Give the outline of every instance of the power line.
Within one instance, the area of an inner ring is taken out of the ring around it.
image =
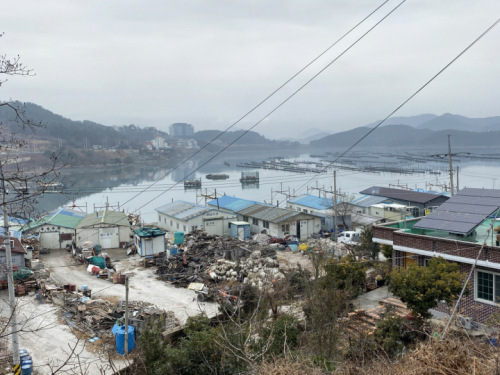
[[[348,51],[380,24],[400,7],[407,0],[404,0],[400,3],[379,21],[354,42],[334,59],[323,68],[305,83],[301,86],[271,111],[260,120],[230,143],[221,150],[211,157],[205,162],[192,172],[184,177],[188,177],[195,173],[195,172],[214,159],[219,155],[226,150],[240,139],[247,134],[258,125],[281,107],[286,103],[306,86],[316,78]],[[158,195],[137,209],[136,211],[140,209],[153,201],[170,190],[171,189],[167,189],[167,190]],[[124,203],[127,204],[130,200]],[[141,194],[140,192],[136,197]],[[134,199],[134,197],[130,199]]]
[[[382,124],[388,119],[392,116],[426,87],[436,78],[442,73],[457,60],[500,22],[500,19],[499,19],[470,44],[460,53],[453,59],[443,68],[422,86],[413,94],[374,127],[371,129],[363,136],[333,161],[329,165],[324,168],[322,172],[318,172],[316,176],[308,182],[298,189],[300,190],[303,189],[305,185],[309,184],[311,182],[320,174],[326,171],[328,167],[344,156],[372,133]]]
[[[264,99],[230,126],[210,141],[171,170],[169,174],[178,168],[200,152],[240,122],[264,103],[273,96],[285,86],[321,57],[353,31],[370,17],[384,5],[389,1],[387,0],[379,6],[367,16],[348,31],[337,40],[319,55],[310,62]],[[220,152],[225,151],[225,150],[256,126],[258,125],[258,123],[246,131],[239,137]],[[141,193],[133,197],[128,201],[125,204],[129,202]],[[316,77],[316,76],[306,83],[306,85]],[[155,185],[158,180],[149,186]],[[144,190],[145,192],[149,187]],[[327,67],[332,64],[330,63]],[[216,156],[220,154],[219,152]]]

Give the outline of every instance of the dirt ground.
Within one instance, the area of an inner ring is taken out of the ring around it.
[[[141,267],[139,255],[127,257],[124,249],[114,249],[107,252],[118,272],[126,273],[130,276],[129,285],[129,301],[145,301],[154,304],[160,308],[173,311],[182,324],[191,316],[204,312],[209,316],[215,316],[217,309],[216,302],[210,302],[198,304],[195,292],[184,288],[176,288],[156,278],[154,269]],[[87,285],[91,289],[93,298],[102,298],[116,301],[125,299],[125,286],[120,284],[114,284],[108,281],[89,274],[83,265],[75,266],[73,260],[65,250],[54,250],[49,255],[44,255],[41,259],[47,269],[51,272],[51,277],[58,283],[63,284],[72,283],[78,286]]]
[[[297,268],[299,264],[304,269],[311,271],[313,271],[312,264],[308,254],[302,255],[302,253],[298,251],[297,252],[283,251],[278,251],[277,253],[278,257],[278,261],[281,268]]]
[[[33,360],[33,369],[37,370],[39,374],[51,374],[53,369],[61,367],[61,371],[66,374],[81,374],[80,369],[85,369],[87,375],[113,374],[106,358],[100,358],[90,346],[94,345],[85,340],[79,341],[68,326],[59,322],[59,308],[51,304],[38,304],[33,296],[17,297],[18,312],[19,348],[27,350]],[[10,316],[8,301],[8,291],[0,291],[0,315],[6,319]],[[115,366],[120,369],[127,364],[124,360],[115,361]],[[76,348],[74,354],[66,364],[62,366],[69,356],[72,348]],[[8,336],[9,345],[12,337]]]
[[[18,299],[21,306],[18,320],[25,325],[24,331],[20,333],[20,348],[28,350],[34,361],[34,368],[41,374],[50,374],[49,362],[56,366],[68,357],[68,351],[76,344],[79,357],[64,366],[66,373],[73,373],[80,374],[78,360],[91,365],[85,374],[92,375],[102,374],[101,370],[106,368],[108,361],[104,358],[100,358],[87,340],[78,341],[75,335],[68,326],[60,321],[59,316],[60,310],[57,306],[50,304],[40,304],[36,302],[34,296],[27,296]],[[129,297],[130,301],[147,301],[163,309],[173,311],[183,325],[188,317],[196,315],[203,311],[210,316],[214,316],[218,310],[215,302],[198,303],[195,292],[182,288],[177,288],[157,279],[153,269],[147,269],[141,266],[139,256],[127,257],[124,249],[115,249],[108,252],[117,270],[126,273],[130,276],[130,284]],[[75,265],[73,260],[65,250],[52,250],[50,254],[42,255],[41,260],[47,270],[51,271],[51,277],[59,284],[73,283],[79,287],[86,284],[92,291],[92,297],[105,299],[115,302],[125,299],[125,286],[92,276],[86,271],[86,267],[82,265]],[[4,317],[9,316],[7,291],[0,291],[0,315]],[[126,365],[125,360],[119,360],[114,362],[119,368]],[[104,374],[113,373],[109,368]]]

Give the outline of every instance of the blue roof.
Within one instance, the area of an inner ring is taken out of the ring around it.
[[[208,202],[208,205],[215,207],[219,207],[223,209],[229,210],[233,212],[236,212],[251,206],[255,204],[263,204],[259,202],[228,196],[223,196],[219,198]]]
[[[157,211],[166,215],[174,217],[181,220],[185,221],[203,214],[215,210],[212,208],[208,207],[189,202],[183,201],[176,201],[155,209]]]
[[[315,196],[307,194],[303,194],[299,196],[291,199],[287,201],[287,202],[301,205],[319,210],[327,210],[334,200],[326,198]],[[341,203],[339,199],[337,203]]]
[[[367,195],[363,195],[360,197],[355,199],[351,202],[349,202],[353,205],[360,207],[369,207],[375,204],[377,204],[391,200],[386,197]]]

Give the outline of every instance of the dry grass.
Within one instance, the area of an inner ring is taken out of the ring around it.
[[[500,375],[500,368],[498,362],[499,352],[491,346],[466,339],[454,338],[448,338],[442,341],[435,339],[419,344],[415,350],[409,352],[396,364],[383,359],[362,366],[358,364],[346,363],[338,373],[340,375],[366,375],[370,374],[389,375]]]
[[[257,368],[253,375],[321,375],[325,373],[318,368],[311,365],[308,361],[302,360],[279,359],[274,361],[264,363]]]

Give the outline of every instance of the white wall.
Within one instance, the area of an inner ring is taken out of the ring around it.
[[[75,238],[76,234],[76,230],[70,228],[60,227],[53,225],[49,224],[47,225],[43,225],[32,229],[25,232],[30,234],[39,233],[52,233],[57,234],[57,239],[55,239],[55,236],[40,236],[40,242],[39,244],[41,248],[65,248],[67,244],[71,244]],[[68,233],[72,234],[72,240],[59,241],[59,235]],[[53,238],[53,240],[50,239]]]
[[[25,262],[24,260],[25,254],[17,253],[18,252],[13,252],[11,253],[12,261],[12,265],[14,266],[18,266],[20,270],[25,268]],[[6,268],[6,254],[5,250],[0,250],[0,280],[5,280],[7,279]]]
[[[192,227],[198,227],[195,229],[203,229],[203,219],[202,215],[192,218],[188,220],[181,220],[168,215],[163,214],[158,212],[158,227],[166,231],[171,232],[181,231],[185,233],[190,233],[194,228]]]
[[[160,236],[154,237],[151,239],[146,238],[142,238],[136,235],[134,237],[134,242],[138,248],[138,253],[142,256],[157,254],[166,251],[165,244],[165,236]],[[147,255],[146,250],[146,242],[151,240],[152,244],[152,253]]]
[[[208,234],[223,235],[230,235],[229,221],[235,221],[236,215],[232,213],[214,210],[190,219],[188,220],[181,220],[165,214],[158,212],[158,227],[169,232],[181,231],[187,234],[196,229],[206,230]]]
[[[76,243],[78,247],[82,247],[84,242],[91,241],[95,245],[99,244],[103,249],[116,248],[120,248],[120,242],[130,242],[130,228],[126,226],[114,226],[104,225],[102,226],[98,226],[83,228],[78,228],[76,231]]]

